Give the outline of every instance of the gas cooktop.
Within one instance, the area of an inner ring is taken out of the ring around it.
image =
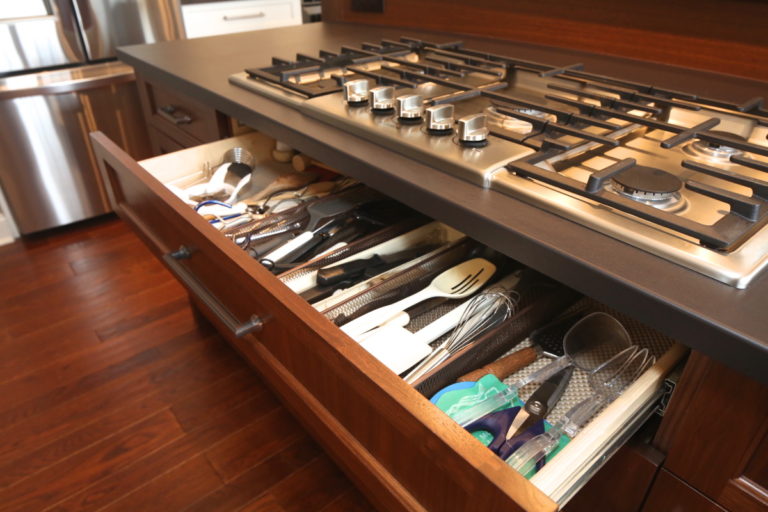
[[[465,48],[461,42],[436,43],[405,37],[343,48],[338,52],[321,51],[317,57],[299,54],[294,62],[275,58],[270,65],[230,76],[231,83],[289,105],[309,115],[477,185],[513,196],[741,289],[768,264],[768,122],[761,97],[737,104],[589,73],[580,64],[558,67]]]

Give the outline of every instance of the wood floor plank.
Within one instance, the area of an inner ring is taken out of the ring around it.
[[[274,401],[272,396],[261,381],[249,369],[243,369],[175,403],[171,408],[179,423],[186,431],[191,431],[210,421],[224,412],[238,405],[253,399]]]
[[[350,488],[327,505],[322,508],[319,512],[373,512],[375,509],[356,488]]]
[[[242,431],[209,450],[206,453],[213,466],[225,482],[230,482],[243,473],[256,465],[262,460],[275,454],[282,450],[285,446],[306,435],[306,433],[298,424],[283,408],[274,411]]]
[[[180,510],[197,500],[201,493],[210,492],[221,486],[221,480],[203,455],[198,455],[155,479],[148,484],[116,501],[101,510],[105,512],[134,512],[143,510],[172,511]]]
[[[0,511],[181,511],[230,511],[240,509],[281,512],[350,506],[354,511],[359,504],[351,485],[238,355],[207,324],[203,326],[188,307],[186,292],[121,221],[107,217],[33,236],[0,248],[0,426]],[[308,466],[323,473],[314,484],[308,480]]]
[[[129,403],[159,391],[164,396],[186,391],[192,384],[213,381],[232,372],[236,362],[235,355],[223,348],[217,337],[202,340],[206,342],[205,346],[192,345],[162,361],[149,364],[146,371],[129,373],[105,386],[88,390],[76,400],[60,404],[52,404],[51,408],[0,431],[0,463],[41,445],[45,444],[75,431],[84,423],[93,422],[123,407]],[[194,331],[178,338],[182,341],[193,341],[197,335]]]
[[[315,443],[307,438],[301,438],[273,456],[266,458],[219,489],[185,509],[183,512],[206,512],[219,511],[224,512],[237,510],[250,504],[253,499],[297,470],[316,458],[324,456]]]
[[[224,441],[278,407],[277,402],[254,399],[230,411],[226,414],[212,419],[208,424],[163,447],[155,452],[139,457],[120,471],[89,487],[85,487],[50,509],[56,512],[78,511],[83,512],[98,510],[123,496],[133,492],[150,482],[159,475],[168,471],[189,459],[204,452],[208,448]],[[198,500],[209,493],[209,491],[199,493]]]
[[[79,379],[84,380],[89,377],[93,380],[99,372],[106,372],[115,377],[121,370],[120,366],[134,360],[141,359],[143,355],[160,346],[169,339],[194,329],[194,325],[185,311],[177,315],[185,306],[185,300],[180,300],[173,309],[160,308],[166,312],[166,316],[143,326],[129,342],[117,343],[103,343],[93,346],[89,344],[87,349],[82,350],[63,358],[53,360],[42,365],[37,361],[37,368],[25,374],[20,371],[18,377],[0,384],[0,413],[14,407],[21,408],[22,404],[58,391],[61,395],[67,387],[72,392],[85,387],[77,385]],[[171,323],[170,332],[163,332],[162,328],[170,319]]]
[[[319,510],[331,502],[340,494],[347,490],[351,484],[335,465],[326,457],[321,457],[301,468],[273,487],[268,491],[286,512],[301,512],[309,510]]]
[[[190,343],[197,338],[197,333],[193,331],[172,338],[161,343],[113,362],[104,368],[96,367],[94,372],[83,375],[75,375],[71,381],[66,381],[57,386],[54,378],[51,390],[45,385],[51,385],[47,378],[42,384],[42,392],[37,391],[35,382],[28,382],[24,379],[20,382],[12,381],[2,388],[6,396],[0,403],[0,432],[5,429],[21,421],[31,419],[38,414],[49,413],[52,409],[66,407],[66,402],[88,395],[109,393],[112,387],[120,387],[124,382],[149,377],[152,371],[165,365],[172,365],[187,357],[190,351],[205,350],[206,346]],[[217,343],[209,340],[208,347],[213,351],[217,350]]]
[[[285,512],[285,509],[279,504],[274,496],[268,493],[265,493],[257,498],[241,509],[237,512]]]
[[[93,483],[117,471],[122,464],[140,454],[152,450],[184,435],[183,431],[170,411],[163,411],[115,437],[102,442],[5,489],[0,492],[0,512],[28,512],[32,510],[42,510],[70,494],[72,488]]]
[[[130,350],[138,351],[155,343],[198,329],[203,336],[209,334],[211,329],[200,329],[188,307],[185,298],[157,308],[164,311],[164,315],[128,330],[123,330],[118,334],[102,340],[90,329],[86,330],[86,335],[77,337],[71,336],[45,340],[42,336],[25,339],[27,350],[4,351],[0,358],[0,388],[10,382],[25,378],[29,378],[31,374],[47,375],[52,372],[75,374],[73,366],[86,365],[92,368],[92,357],[106,361],[110,352]],[[41,382],[36,380],[36,386],[40,388]],[[19,340],[14,346],[23,342]],[[61,377],[57,382],[62,382]]]

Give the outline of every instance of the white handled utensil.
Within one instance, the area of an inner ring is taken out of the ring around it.
[[[493,275],[496,269],[495,265],[489,261],[482,258],[475,258],[466,261],[443,272],[434,278],[430,285],[418,292],[386,306],[373,310],[342,326],[341,330],[354,338],[358,338],[367,332],[385,323],[400,312],[418,303],[428,299],[439,297],[462,298],[471,295],[480,289]]]

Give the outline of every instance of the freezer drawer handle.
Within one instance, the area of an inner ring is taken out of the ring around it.
[[[251,315],[244,323],[237,319],[189,270],[179,263],[179,260],[188,259],[193,252],[187,247],[182,245],[178,250],[167,253],[162,256],[165,263],[179,279],[185,287],[205,304],[227,328],[238,338],[250,333],[259,332],[263,326],[263,321],[258,315]]]
[[[158,114],[165,119],[177,125],[184,124],[190,124],[193,120],[192,116],[188,113],[171,104],[160,106],[157,110]]]
[[[262,18],[266,16],[266,12],[257,12],[257,13],[237,15],[225,15],[221,18],[225,21],[235,21],[247,19]]]

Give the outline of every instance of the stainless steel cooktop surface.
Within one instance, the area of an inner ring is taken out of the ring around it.
[[[462,179],[513,196],[733,286],[743,288],[768,264],[768,115],[760,97],[736,104],[588,73],[579,64],[558,67],[465,48],[461,42],[436,43],[404,37],[399,40],[343,48],[338,52],[320,51],[318,56],[298,55],[296,61],[274,59],[271,65],[230,76],[230,82],[293,107],[308,115]]]

